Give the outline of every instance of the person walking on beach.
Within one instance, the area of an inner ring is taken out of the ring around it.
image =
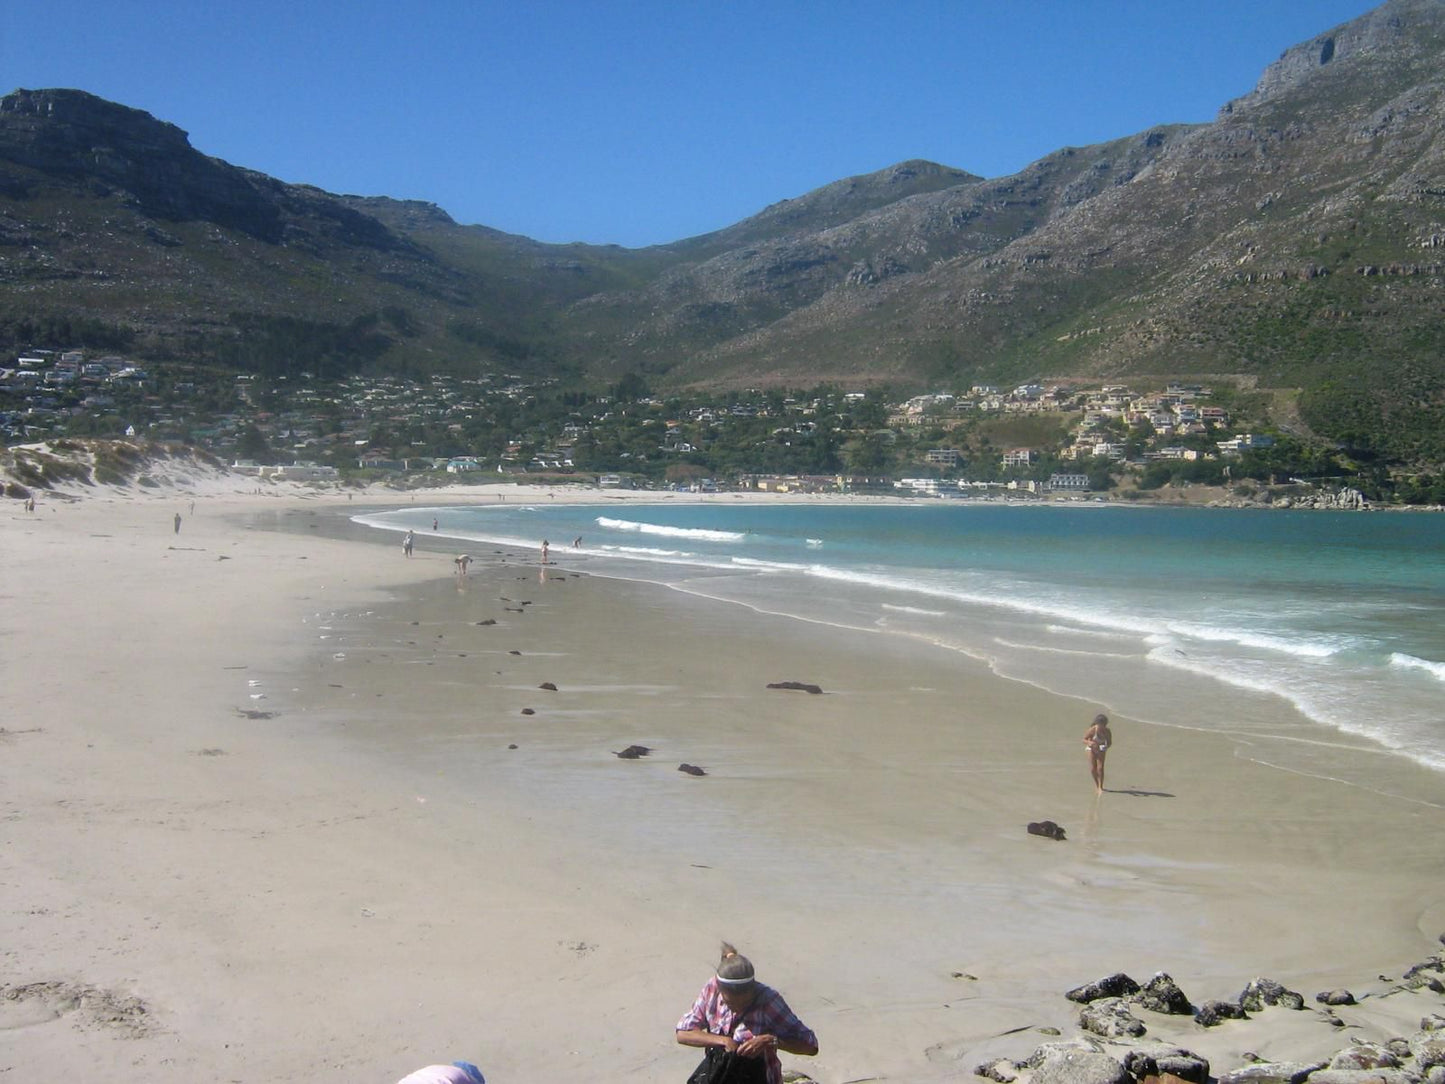
[[[471,556],[467,554],[460,554],[454,560],[456,570],[458,575],[464,577],[467,575],[467,569],[472,560]]]
[[[413,555],[414,541],[414,532],[408,529],[402,541],[402,546],[405,557],[409,558]]]
[[[1112,737],[1107,716],[1103,714],[1097,714],[1083,738],[1089,761],[1090,772],[1096,786],[1096,793],[1101,795],[1104,791],[1105,765],[1106,752],[1112,743]]]
[[[174,533],[178,534],[181,526],[182,520],[181,514],[177,512],[174,516]]]
[[[779,992],[757,981],[752,963],[729,944],[723,942],[721,959],[713,976],[702,989],[692,1007],[675,1026],[678,1044],[707,1049],[706,1057],[732,1056],[738,1064],[727,1080],[782,1084],[783,1073],[777,1052],[781,1050],[795,1055],[814,1056],[819,1050],[816,1034],[797,1018]]]
[[[548,563],[549,551],[549,541],[544,539],[541,545],[541,562],[544,566]]]

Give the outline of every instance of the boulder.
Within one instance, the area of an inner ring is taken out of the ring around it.
[[[1027,826],[1027,833],[1061,841],[1065,840],[1065,829],[1049,819],[1041,822],[1030,822]]]
[[[678,766],[678,771],[694,776],[702,776],[706,775],[705,770],[701,767],[684,762]]]
[[[1419,1027],[1422,1032],[1427,1032],[1445,1030],[1445,1017],[1438,1014],[1432,1014],[1421,1019]]]
[[[1357,1003],[1351,992],[1345,989],[1337,989],[1330,991],[1317,993],[1315,998],[1317,1002],[1330,1006],[1349,1006]]]
[[[1084,1030],[1108,1039],[1136,1038],[1146,1033],[1146,1026],[1130,1013],[1126,1004],[1121,998],[1107,998],[1088,1003],[1080,1012],[1079,1023]]]
[[[1136,999],[1139,1006],[1150,1011],[1172,1015],[1191,1015],[1195,1008],[1170,976],[1162,971],[1157,973],[1143,985]]]
[[[1299,993],[1289,990],[1279,983],[1267,978],[1257,977],[1248,984],[1237,999],[1241,1007],[1248,1012],[1257,1012],[1267,1006],[1281,1005],[1291,1009],[1303,1009],[1305,1000]]]
[[[1323,1068],[1323,1063],[1261,1062],[1222,1074],[1218,1078],[1218,1084],[1301,1084],[1313,1073]]]
[[[1216,1026],[1228,1019],[1247,1019],[1247,1015],[1242,1007],[1234,1002],[1218,1000],[1209,1000],[1195,1010],[1194,1018],[1202,1027],[1211,1027]]]
[[[1070,990],[1065,995],[1068,999],[1080,1003],[1087,1003],[1105,998],[1130,996],[1138,993],[1141,987],[1125,973],[1116,973],[1106,977]]]
[[[1030,1079],[1031,1084],[1132,1084],[1132,1078],[1121,1062],[1106,1054],[1082,1049],[1056,1049],[1049,1052],[1034,1069]]]
[[[1309,1075],[1307,1084],[1416,1084],[1418,1078],[1400,1069],[1391,1068],[1375,1069],[1342,1069],[1324,1068]]]
[[[1124,1066],[1138,1080],[1142,1081],[1148,1078],[1172,1078],[1192,1084],[1207,1084],[1210,1076],[1210,1064],[1207,1059],[1181,1048],[1160,1044],[1152,1046],[1142,1046],[1129,1051],[1124,1058]]]
[[[1424,1078],[1425,1084],[1445,1084],[1445,1066],[1435,1066],[1428,1070]]]
[[[1400,1061],[1388,1048],[1380,1044],[1364,1041],[1358,1041],[1351,1046],[1336,1052],[1330,1060],[1328,1068],[1336,1070],[1369,1070],[1399,1067]]]
[[[621,759],[636,759],[650,755],[651,748],[634,744],[628,746],[622,751],[615,752],[614,755]]]
[[[1416,1063],[1415,1070],[1422,1072],[1436,1066],[1445,1066],[1445,1038],[1439,1037],[1438,1033],[1430,1032],[1412,1037],[1409,1041],[1410,1052]]]

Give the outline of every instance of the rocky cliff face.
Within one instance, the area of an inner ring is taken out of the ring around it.
[[[120,195],[142,213],[162,221],[204,221],[274,245],[285,241],[288,235],[307,232],[296,220],[310,215],[345,242],[380,248],[399,248],[401,241],[374,219],[356,212],[314,190],[292,186],[198,153],[191,146],[186,132],[143,111],[112,103],[76,89],[19,90],[0,99],[0,159],[22,166],[44,177],[76,182],[94,196]],[[32,187],[12,174],[11,191],[22,195]]]
[[[185,132],[142,111],[111,103],[77,90],[21,90],[0,99],[0,156],[47,176],[82,182],[96,195],[118,190],[129,195],[144,213],[163,220],[205,220],[272,243],[281,240],[281,214],[264,178],[253,176],[194,151]]]
[[[1394,66],[1408,60],[1425,60],[1438,55],[1440,14],[1438,0],[1389,0],[1384,4],[1354,21],[1325,31],[1308,41],[1292,46],[1266,69],[1253,92],[1225,108],[1247,107],[1303,85],[1328,65],[1371,58],[1388,59]]]

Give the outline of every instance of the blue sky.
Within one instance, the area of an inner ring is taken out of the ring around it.
[[[580,241],[638,246],[676,240],[717,229],[834,180],[922,157],[990,177],[1010,174],[1052,150],[1125,136],[1159,123],[1208,121],[1227,100],[1246,93],[1282,50],[1370,10],[1371,0],[736,0],[732,2],[371,0],[145,0],[15,0],[0,5],[0,90],[72,86],[151,113],[186,130],[200,151],[287,180],[338,192],[431,200],[457,219],[553,242]]]

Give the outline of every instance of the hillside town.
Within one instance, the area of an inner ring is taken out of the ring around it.
[[[900,491],[920,496],[1035,495],[1078,496],[1191,483],[1227,484],[1252,478],[1272,485],[1343,476],[1345,469],[1330,452],[1264,429],[1263,396],[1178,381],[1147,389],[1122,384],[1028,383],[1008,389],[985,384],[894,399],[880,389],[654,394],[641,378],[629,375],[604,394],[571,391],[517,375],[356,376],[324,384],[303,371],[279,378],[147,364],[85,351],[35,349],[0,367],[0,436],[8,445],[69,437],[127,437],[199,446],[244,472],[297,479],[335,479],[393,474],[420,485],[474,472],[597,482],[610,486],[795,491]]]

